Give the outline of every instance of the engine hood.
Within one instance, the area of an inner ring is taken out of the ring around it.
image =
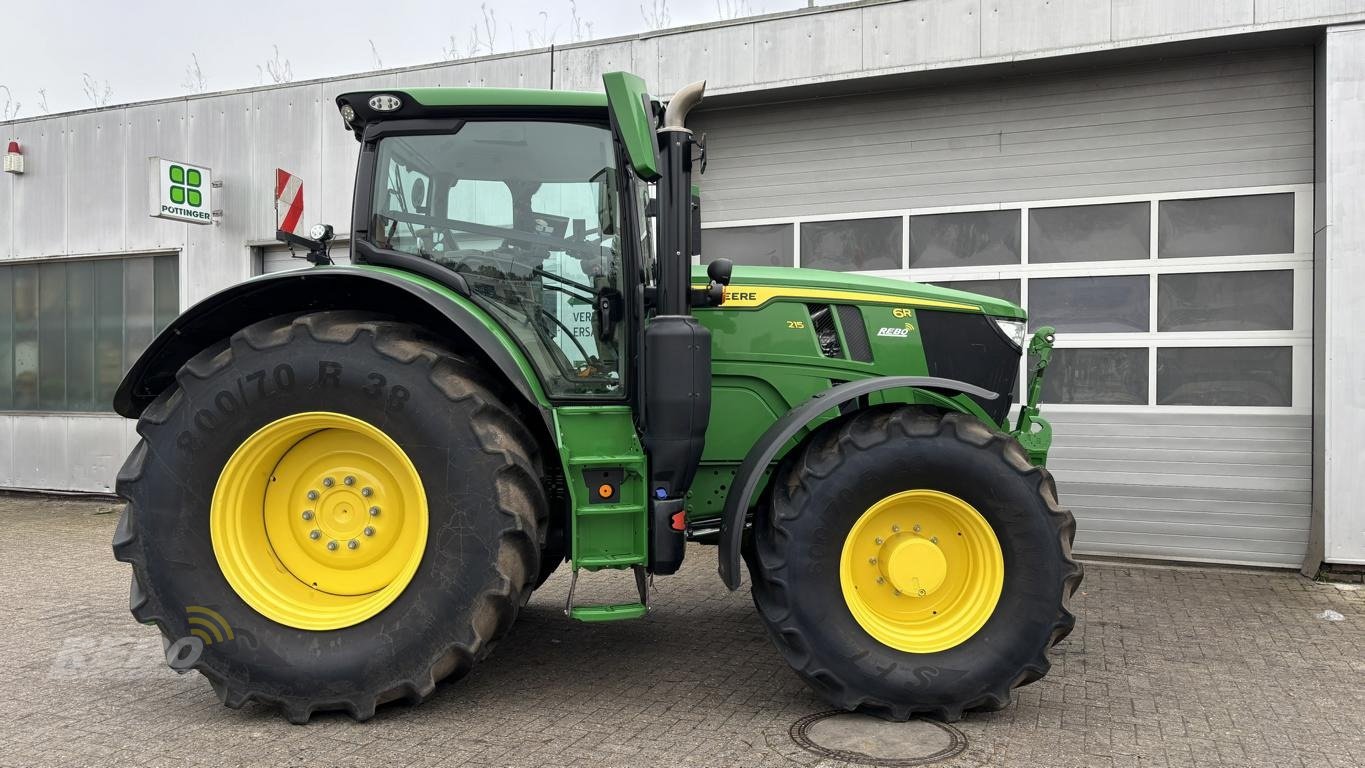
[[[725,308],[757,307],[777,297],[800,298],[859,304],[865,303],[888,304],[904,303],[913,306],[963,312],[980,312],[991,316],[1023,320],[1027,317],[1025,311],[1017,305],[1005,300],[962,291],[896,279],[814,269],[736,266],[726,294]],[[707,281],[705,266],[694,266],[692,275],[693,285],[704,285]]]

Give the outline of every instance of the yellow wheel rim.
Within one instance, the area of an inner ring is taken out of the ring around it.
[[[310,412],[287,416],[262,427],[239,446],[227,462],[215,487],[210,513],[210,531],[217,564],[236,594],[263,616],[287,626],[309,630],[331,630],[359,624],[389,606],[409,584],[424,554],[428,530],[428,507],[418,471],[398,444],[377,428],[361,420],[338,413]]]
[[[840,560],[840,580],[844,598],[855,620],[876,640],[895,649],[912,653],[932,653],[958,646],[979,631],[993,613],[1003,588],[1004,566],[1000,544],[989,523],[974,507],[956,496],[932,490],[913,490],[890,495],[870,507],[854,524],[845,541]]]

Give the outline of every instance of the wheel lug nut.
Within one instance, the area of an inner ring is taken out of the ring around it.
[[[884,543],[884,539],[880,537],[875,538],[875,543],[880,546]]]
[[[310,531],[308,535],[310,539],[315,540],[319,539],[321,535],[320,531],[316,529]]]
[[[869,564],[876,565],[878,561],[876,557],[873,557],[869,558]]]
[[[362,488],[361,493],[362,497],[367,497],[371,496],[373,492],[371,488],[367,486],[367,487]]]
[[[325,477],[322,482],[323,486],[329,488],[333,486],[335,482],[333,478],[329,477]]]
[[[309,490],[306,497],[310,500],[316,500],[320,497],[318,491],[314,490]]]
[[[368,537],[374,535],[375,530],[372,526],[368,526],[363,530],[364,535]]]
[[[353,476],[347,475],[343,481],[345,485],[350,486],[355,484],[356,480]]]
[[[918,523],[913,526],[913,531],[917,533],[921,532],[921,527]]]
[[[373,506],[369,508],[369,515],[373,517],[380,515],[380,508],[377,506]]]
[[[899,525],[893,525],[892,527],[892,531],[893,533],[897,533],[901,530],[900,529]]]
[[[349,540],[347,545],[349,549],[354,550],[358,548],[360,543],[357,539],[354,539]]]
[[[313,519],[314,515],[313,510],[305,510],[302,514],[302,519],[306,521]]]
[[[930,538],[931,543],[936,544],[938,543],[938,538],[935,536]]]
[[[893,591],[895,596],[901,596],[902,592],[898,589],[894,589]]]
[[[926,590],[922,589],[918,589],[918,595],[922,597],[926,595],[927,594]]]
[[[886,583],[884,577],[883,577],[878,576],[877,580],[878,585]]]
[[[337,541],[331,540],[326,544],[328,551],[335,551],[339,546]]]

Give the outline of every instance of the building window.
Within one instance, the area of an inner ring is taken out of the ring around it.
[[[1021,291],[1020,280],[983,280],[933,281],[932,284],[947,288],[969,292],[1001,299],[1017,304],[1021,301]]]
[[[0,410],[77,412],[110,411],[113,393],[129,365],[178,314],[178,263],[175,254],[92,260],[60,260],[21,264],[0,264]]]
[[[1029,210],[1029,264],[1148,259],[1150,251],[1150,202],[1036,208]]]
[[[790,263],[847,271],[876,270],[907,279],[975,293],[1026,305],[1032,329],[1050,325],[1058,330],[1058,347],[1045,381],[1043,401],[1055,404],[1308,409],[1311,351],[1312,256],[1299,234],[1311,231],[1311,184],[1187,194],[1161,193],[1081,200],[1014,202],[981,211],[982,205],[891,212],[864,219],[765,221],[761,225],[708,230],[707,256],[734,257],[715,248],[737,251],[747,242],[755,263]],[[792,225],[801,228],[794,259],[787,252]],[[1021,389],[1029,368],[1021,366]]]
[[[1029,283],[1030,303],[1034,310],[1030,315],[1030,327],[1054,326],[1059,333],[1092,333],[1145,332],[1149,331],[1149,278],[1145,275],[1121,275],[1030,279]]]
[[[1162,348],[1157,351],[1157,404],[1164,405],[1239,406],[1290,406],[1292,402],[1292,348],[1287,346],[1269,347],[1186,347]]]
[[[707,263],[718,258],[730,259],[735,265],[792,267],[794,263],[793,225],[789,224],[764,225],[705,229],[702,233],[702,262]]]
[[[1016,264],[1020,264],[1020,216],[1018,210],[992,210],[954,213],[918,215],[910,217],[910,241],[909,264],[911,268],[948,268]]]
[[[801,248],[801,267],[848,271],[890,270],[902,267],[902,218],[882,218],[803,222],[800,226]]]
[[[1162,200],[1159,205],[1158,226],[1159,258],[1207,257],[1270,254],[1288,254],[1294,251],[1294,206],[1293,193],[1218,197],[1183,200]]]
[[[1144,347],[1130,348],[1059,348],[1054,351],[1044,382],[1042,397],[1044,403],[1067,404],[1146,405],[1148,397],[1148,349]]]
[[[1287,270],[1166,274],[1158,276],[1157,331],[1263,331],[1292,330],[1294,318],[1294,290],[1293,271]]]

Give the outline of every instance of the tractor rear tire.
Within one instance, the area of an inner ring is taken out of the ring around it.
[[[538,575],[541,539],[548,513],[536,441],[477,365],[424,338],[416,327],[350,312],[324,312],[260,321],[192,358],[137,424],[141,438],[119,474],[116,492],[128,502],[112,541],[116,558],[132,565],[131,611],[138,621],[157,626],[177,653],[167,655],[173,668],[200,670],[227,707],[238,708],[253,700],[278,707],[291,722],[304,723],[317,711],[342,710],[357,720],[370,719],[378,705],[396,700],[418,703],[431,695],[440,679],[463,677],[506,634]],[[389,561],[401,576],[382,590],[329,591],[308,578],[335,578],[337,585],[375,577]],[[264,449],[244,473],[233,473],[258,436],[279,425],[303,425]],[[254,546],[224,534],[223,520],[262,531]],[[305,444],[315,446],[298,473],[290,463]],[[307,578],[288,565],[291,550],[312,570]],[[320,442],[327,435],[352,441],[330,451]],[[282,593],[303,595],[292,602],[275,600]],[[266,565],[242,567],[234,557]]]
[[[1004,708],[1012,689],[1044,677],[1051,666],[1046,651],[1070,632],[1076,622],[1067,604],[1082,579],[1082,568],[1070,557],[1075,518],[1057,504],[1054,481],[1046,470],[1032,465],[1016,440],[967,415],[904,407],[866,410],[820,427],[779,465],[766,501],[757,511],[750,565],[754,600],[774,642],[795,672],[836,707],[901,721],[917,714],[954,722],[967,710]],[[930,524],[940,504],[965,522]],[[946,595],[933,604],[939,584],[956,584],[963,592]],[[963,549],[976,525],[983,544],[979,550]],[[891,621],[868,617],[868,605],[886,609]],[[862,532],[863,522],[880,509],[873,521],[875,532]],[[858,550],[859,537],[877,536]],[[916,605],[938,609],[914,614]],[[973,572],[984,587],[972,587]],[[902,506],[883,507],[889,498]],[[927,571],[921,563],[938,561]]]

